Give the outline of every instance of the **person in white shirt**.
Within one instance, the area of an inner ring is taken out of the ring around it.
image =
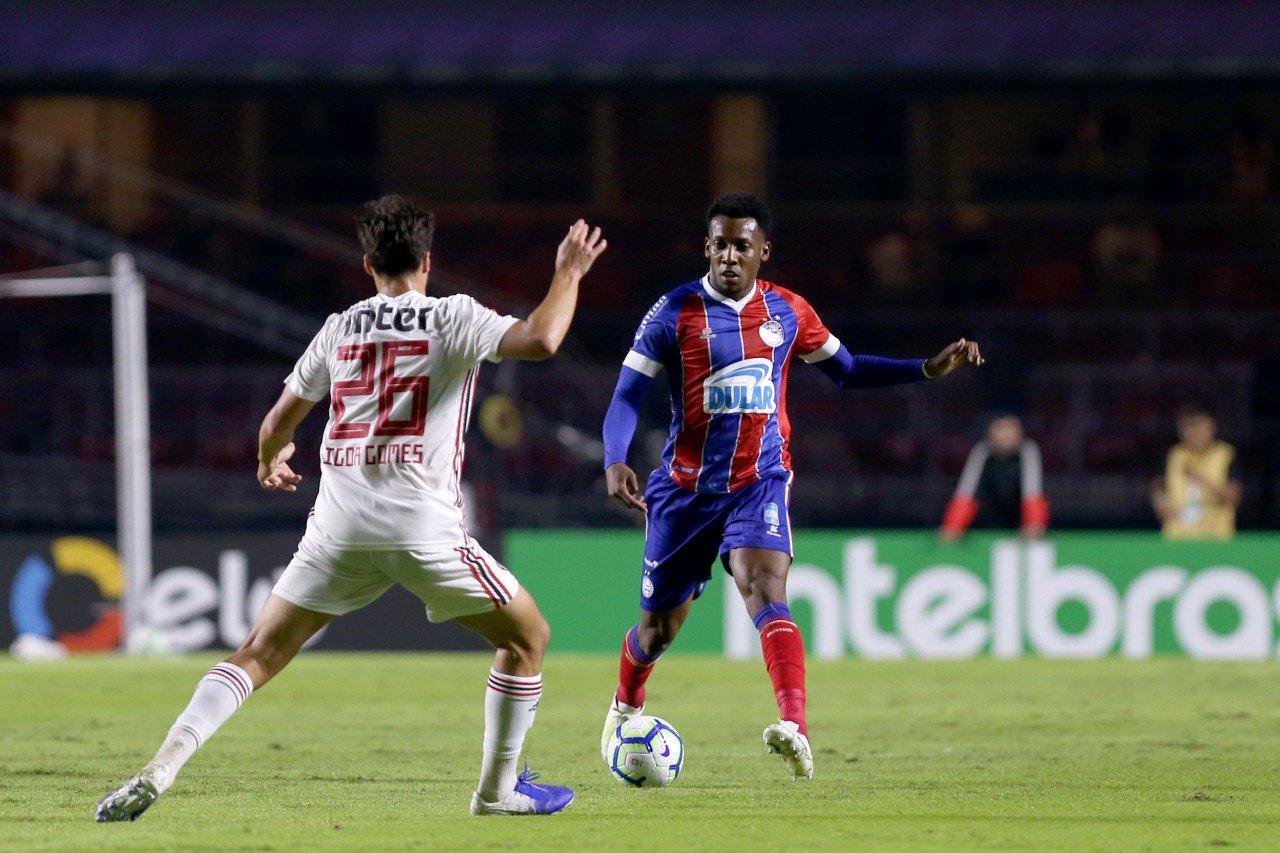
[[[487,683],[481,774],[471,805],[472,814],[550,814],[564,809],[574,798],[569,788],[532,783],[532,773],[516,774],[517,762],[541,695],[541,665],[550,629],[533,599],[512,574],[470,537],[464,523],[460,485],[466,431],[480,363],[507,358],[543,361],[556,353],[573,321],[579,282],[606,247],[599,230],[577,220],[559,247],[553,279],[544,301],[524,320],[497,314],[465,294],[441,298],[426,295],[434,217],[400,196],[386,196],[368,205],[357,226],[365,264],[378,292],[328,320],[300,358],[259,431],[258,481],[265,490],[294,492],[301,477],[290,468],[295,428],[326,394],[331,398],[330,416],[320,450],[322,472],[318,497],[299,546],[240,649],[208,672],[150,763],[97,806],[97,821],[134,820],[168,789],[187,760],[246,699],[284,668],[308,640],[334,617],[368,605],[397,582],[421,598],[431,622],[454,620],[485,638],[497,650]]]

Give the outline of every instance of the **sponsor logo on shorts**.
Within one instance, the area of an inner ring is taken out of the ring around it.
[[[768,526],[767,534],[769,535],[782,538],[779,530],[780,524],[780,512],[777,503],[772,501],[765,504],[762,515],[764,523]]]

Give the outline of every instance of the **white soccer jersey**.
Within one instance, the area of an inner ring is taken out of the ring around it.
[[[329,544],[367,549],[401,549],[455,542],[462,537],[463,512],[460,485],[466,431],[480,361],[498,361],[498,343],[517,318],[500,315],[463,294],[439,299],[411,291],[393,299],[379,294],[329,317],[284,383],[298,397],[316,401],[331,396],[330,416],[320,450],[322,470],[319,492],[308,533]]]

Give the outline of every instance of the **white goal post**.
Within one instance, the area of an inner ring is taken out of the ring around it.
[[[63,297],[101,294],[111,296],[112,310],[118,550],[124,570],[123,616],[124,628],[122,650],[134,650],[144,620],[143,597],[150,582],[152,565],[151,464],[150,450],[146,313],[146,283],[137,271],[133,257],[124,253],[112,256],[109,275],[53,275],[36,273],[0,279],[0,297]]]

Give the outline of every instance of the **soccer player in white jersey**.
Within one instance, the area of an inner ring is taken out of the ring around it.
[[[368,205],[357,226],[366,268],[378,292],[328,320],[297,363],[260,430],[258,480],[265,490],[293,492],[301,478],[290,469],[295,428],[327,393],[332,407],[321,451],[322,472],[318,497],[300,544],[240,649],[208,672],[149,764],[97,806],[97,821],[134,820],[170,787],[185,763],[250,696],[284,668],[306,642],[333,618],[369,604],[397,582],[421,598],[430,621],[455,620],[486,639],[496,650],[484,700],[485,727],[480,778],[470,806],[472,815],[550,814],[564,809],[575,796],[569,788],[534,784],[530,773],[517,774],[518,760],[541,695],[541,665],[550,631],[534,600],[513,575],[466,533],[459,487],[466,431],[479,363],[504,358],[543,360],[555,354],[571,325],[580,281],[607,246],[599,231],[578,220],[558,248],[554,277],[542,303],[524,320],[495,313],[464,294],[441,298],[426,295],[434,217],[401,197],[388,196]]]

